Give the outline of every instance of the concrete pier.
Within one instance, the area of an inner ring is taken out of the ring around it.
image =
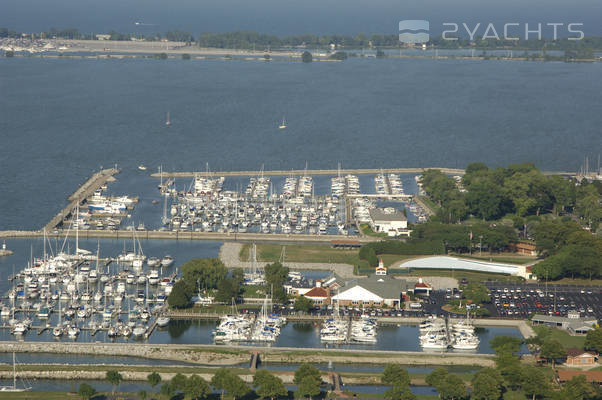
[[[51,232],[62,223],[62,221],[72,214],[76,207],[85,199],[93,194],[98,189],[107,182],[114,180],[113,175],[119,173],[119,169],[114,168],[104,169],[94,174],[67,199],[71,202],[66,207],[61,210],[58,214],[54,216],[44,228],[47,232]]]
[[[157,240],[201,240],[251,242],[276,242],[280,243],[284,242],[309,243],[329,243],[333,240],[356,240],[363,244],[380,240],[374,237],[367,237],[336,235],[285,234],[237,233],[197,232],[159,231],[144,230],[135,232],[138,239]],[[79,231],[79,239],[98,238],[131,239],[132,235],[132,230],[84,230],[86,231]],[[43,236],[43,231],[0,231],[0,237],[5,238],[34,238]],[[46,235],[49,237],[64,237],[66,236],[75,237],[75,231],[60,231],[56,232],[47,230]]]
[[[433,167],[429,168],[383,168],[361,169],[331,169],[309,170],[279,170],[263,171],[263,176],[301,176],[306,175],[310,176],[317,175],[331,175],[335,176],[339,174],[344,175],[351,174],[355,175],[368,174],[391,173],[411,173],[420,174],[429,169],[438,169],[447,174],[462,175],[466,172],[462,169]],[[258,171],[226,171],[206,172],[202,171],[196,172],[162,172],[163,177],[174,178],[185,178],[197,176],[222,176],[226,177],[239,176],[256,176],[262,173]],[[161,173],[154,173],[150,175],[157,178],[161,177]]]

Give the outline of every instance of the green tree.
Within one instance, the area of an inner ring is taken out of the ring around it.
[[[294,377],[294,382],[298,387],[298,395],[302,397],[307,397],[311,398],[318,395],[321,391],[321,375],[318,369],[306,363],[302,363],[295,372]]]
[[[521,377],[522,371],[520,362],[519,358],[513,355],[510,351],[497,352],[495,361],[496,363],[497,369],[506,382],[506,385],[513,389],[520,387]]]
[[[491,348],[497,353],[505,352],[516,353],[520,350],[523,340],[515,337],[507,336],[495,336],[489,343]]]
[[[216,289],[219,282],[228,276],[228,270],[221,260],[214,258],[205,258],[201,259],[194,259],[184,264],[181,268],[183,280],[189,284],[191,291],[196,290],[197,282],[201,289]]]
[[[600,399],[602,394],[601,391],[588,381],[584,375],[577,375],[566,382],[559,394],[559,399],[566,400],[579,400]]]
[[[302,61],[305,63],[309,63],[313,61],[311,52],[305,51],[302,54]]]
[[[439,367],[435,369],[425,378],[426,383],[430,386],[436,387],[447,377],[448,373],[448,372],[444,367]]]
[[[463,288],[463,296],[467,299],[471,301],[476,304],[480,304],[484,302],[489,302],[490,298],[489,291],[486,286],[480,283],[473,282],[475,283],[470,283]]]
[[[95,396],[97,392],[95,388],[94,388],[90,385],[86,383],[82,383],[79,387],[78,391],[78,395],[83,399],[87,399],[86,400],[90,399]]]
[[[153,372],[147,375],[147,380],[153,390],[157,385],[159,385],[161,382],[161,375],[156,372]]]
[[[384,393],[385,398],[391,400],[415,400],[416,396],[411,392],[410,386],[395,385],[390,388]]]
[[[467,393],[466,386],[462,380],[458,375],[452,374],[448,374],[440,383],[436,388],[440,395],[442,399],[446,399],[453,400],[462,399],[467,397]]]
[[[304,296],[300,296],[296,298],[294,305],[294,309],[298,311],[301,311],[306,313],[310,311],[313,307],[313,301],[310,299]]]
[[[584,348],[589,350],[593,350],[599,353],[602,353],[602,327],[600,325],[594,329],[587,332],[586,339],[585,338]]]
[[[204,379],[199,376],[195,374],[190,376],[186,381],[182,390],[187,398],[195,399],[204,398],[210,394],[211,390],[208,383]]]
[[[213,387],[221,392],[222,399],[225,393],[235,398],[243,396],[249,392],[249,387],[239,376],[234,374],[229,369],[221,368],[216,372],[211,380],[211,384]]]
[[[268,54],[264,54],[264,60],[268,61],[271,60],[271,56]]]
[[[148,396],[148,394],[146,390],[139,390],[137,394],[140,399],[142,400],[146,400],[146,399]]]
[[[288,278],[289,269],[281,264],[280,262],[274,262],[276,263],[269,264],[264,267],[264,270],[266,279],[266,283],[272,291],[272,296],[273,300],[282,304],[287,302],[288,296],[283,286]]]
[[[184,391],[187,381],[187,377],[181,373],[177,373],[177,374],[173,376],[170,382],[171,387],[176,391]]]
[[[227,303],[231,301],[232,298],[237,298],[240,292],[241,288],[240,284],[232,277],[228,277],[220,281],[217,288],[218,291],[214,299],[219,302],[223,302]]]
[[[281,379],[271,374],[266,370],[260,370],[256,372],[253,378],[253,385],[256,389],[256,394],[262,398],[268,398],[273,399],[285,396],[289,393]]]
[[[186,308],[190,306],[191,297],[189,285],[182,279],[180,279],[173,285],[172,290],[168,297],[168,303],[171,307],[176,308]]]
[[[503,379],[499,373],[499,372],[491,368],[483,368],[474,375],[471,382],[473,389],[471,395],[471,399],[480,400],[496,400],[500,398],[503,387]]]
[[[532,400],[535,400],[539,398],[543,398],[549,395],[551,391],[549,380],[541,367],[526,366],[522,368],[521,380],[522,388],[527,395],[531,396]]]
[[[106,372],[106,379],[112,386],[112,395],[114,396],[115,391],[123,379],[121,374],[118,371],[114,370],[110,370]]]
[[[557,340],[551,339],[553,340],[548,340],[544,342],[541,346],[541,356],[549,361],[551,360],[554,367],[556,360],[566,358],[566,352],[563,347],[561,343]]]
[[[381,382],[385,385],[390,385],[392,386],[397,385],[408,386],[410,383],[410,379],[408,371],[397,364],[387,364],[384,369],[381,378]]]
[[[168,381],[161,386],[160,390],[160,394],[168,399],[170,399],[175,395],[176,391],[174,387]]]
[[[14,57],[15,53],[14,51],[10,50],[9,50],[5,52],[5,57],[10,58]]]

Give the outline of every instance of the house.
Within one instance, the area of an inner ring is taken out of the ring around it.
[[[537,250],[535,244],[528,242],[521,241],[521,242],[510,243],[509,246],[510,250],[514,251],[520,254],[535,256],[537,255]]]
[[[602,384],[602,371],[590,371],[568,370],[557,370],[559,383],[564,383],[572,379],[573,377],[583,375],[585,376],[588,382]]]
[[[533,324],[544,324],[553,327],[560,328],[566,330],[569,334],[574,336],[579,335],[585,335],[590,330],[594,330],[594,325],[598,323],[597,319],[589,317],[587,318],[581,318],[579,312],[573,311],[569,311],[567,317],[536,314],[532,317]]]
[[[571,366],[590,366],[595,365],[596,361],[596,355],[592,353],[584,351],[580,349],[570,348],[566,350],[567,355],[567,359],[565,364]]]
[[[400,211],[392,208],[374,208],[369,210],[370,218],[370,227],[375,232],[386,233],[390,236],[406,235],[409,236],[409,232],[407,228],[407,222],[408,223],[406,215]]]

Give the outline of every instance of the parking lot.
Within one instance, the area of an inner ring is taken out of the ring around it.
[[[491,292],[491,304],[486,305],[492,316],[515,318],[526,318],[532,313],[560,316],[567,316],[568,311],[574,310],[579,311],[582,317],[589,317],[602,318],[602,301],[601,288],[596,286],[552,285],[538,284],[513,284],[489,282],[485,284]]]

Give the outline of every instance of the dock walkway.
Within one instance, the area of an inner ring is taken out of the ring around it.
[[[54,231],[73,211],[84,199],[90,196],[98,189],[107,182],[111,180],[115,174],[119,173],[119,169],[114,168],[104,169],[99,171],[94,174],[67,199],[71,202],[51,219],[44,228],[48,232]]]
[[[438,169],[447,174],[462,175],[466,172],[462,169],[433,167],[431,168],[383,168],[361,169],[342,169],[296,170],[279,170],[263,171],[263,176],[290,176],[334,175],[332,176],[352,174],[353,175],[389,173],[394,173],[398,174],[405,173],[422,173],[429,169]],[[256,176],[261,173],[257,171],[226,171],[208,172],[204,171],[194,172],[168,172],[162,171],[163,177],[176,178],[188,178],[198,176],[222,176],[226,177],[237,176]],[[154,173],[150,175],[157,178],[161,177],[161,173]]]

